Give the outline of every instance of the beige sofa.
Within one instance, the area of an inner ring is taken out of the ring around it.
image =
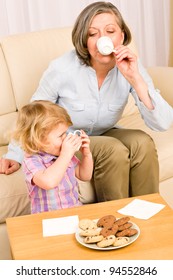
[[[12,36],[2,39],[0,43],[0,135],[0,157],[6,152],[10,137],[10,133],[14,125],[17,116],[17,112],[24,104],[28,103],[37,86],[41,76],[51,60],[57,57],[73,47],[71,41],[71,28],[66,28],[62,29],[55,29]],[[152,131],[146,127],[135,106],[132,98],[130,98],[123,116],[119,124],[125,127],[132,128],[139,128],[149,133],[154,138],[158,151],[160,166],[160,193],[165,198],[169,205],[173,205],[173,125],[167,132],[156,132]],[[11,257],[5,221],[7,217],[22,215],[30,213],[30,206],[22,172],[20,171],[7,176],[0,173],[0,259],[10,259]],[[159,67],[155,68],[150,68],[149,71],[157,87],[161,89],[161,93],[169,103],[173,106],[173,68],[166,68]],[[84,183],[80,182],[81,199],[86,203],[90,203],[94,202],[94,191],[91,183]],[[130,47],[134,48],[133,43]]]

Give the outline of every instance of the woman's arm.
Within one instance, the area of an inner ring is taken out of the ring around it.
[[[23,160],[23,151],[17,143],[13,141],[11,141],[8,146],[8,151],[6,154],[5,153],[1,159],[0,157],[0,174],[4,174],[8,175],[13,173],[19,169]]]
[[[154,106],[148,92],[148,86],[139,71],[138,66],[137,56],[127,47],[125,46],[120,46],[116,48],[115,56],[116,60],[116,65],[119,70],[127,80],[134,89],[138,96],[140,100],[149,110],[153,110]]]
[[[141,115],[144,120],[146,125],[153,130],[158,131],[164,131],[168,129],[172,125],[173,121],[173,109],[164,99],[161,95],[159,90],[155,89],[154,85],[151,78],[145,69],[137,58],[128,48],[124,46],[117,47],[117,53],[115,54],[116,58],[116,65],[121,73],[127,80],[130,84],[132,88],[131,92],[140,111]]]

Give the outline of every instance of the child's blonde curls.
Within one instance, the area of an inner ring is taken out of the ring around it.
[[[46,146],[43,142],[45,138],[50,132],[54,128],[61,123],[68,125],[66,126],[71,126],[72,122],[70,117],[65,109],[56,104],[49,101],[34,101],[22,107],[19,113],[16,125],[16,128],[13,134],[13,139],[17,141],[21,146],[24,151],[30,154],[34,154],[45,150]]]

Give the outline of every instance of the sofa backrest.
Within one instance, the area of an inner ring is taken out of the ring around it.
[[[0,49],[0,126],[0,147],[9,143],[10,133],[15,123],[17,112],[23,105],[27,104],[37,87],[40,79],[44,71],[48,66],[51,60],[61,55],[73,47],[71,39],[71,28],[60,28],[41,31],[9,36],[1,40]]]
[[[71,35],[71,28],[63,28],[59,29],[54,29],[37,32],[33,32],[14,36],[10,36],[6,38],[2,41],[2,47],[5,57],[11,80],[16,101],[16,105],[18,109],[19,109],[29,101],[32,95],[36,89],[39,81],[44,71],[48,66],[51,60],[61,55],[72,48]]]
[[[10,133],[15,123],[17,112],[23,105],[27,104],[38,86],[39,81],[44,71],[52,60],[73,48],[71,37],[71,27],[62,28],[50,29],[42,31],[26,33],[18,35],[11,35],[1,40],[0,47],[0,125],[0,146],[8,144]],[[132,104],[132,99],[126,109],[124,115],[134,113],[135,108]],[[130,47],[137,52],[133,41]]]
[[[153,67],[149,67],[147,70],[149,74],[152,78],[153,82],[155,85],[160,90],[161,94],[168,103],[173,107],[173,97],[172,99],[173,93],[173,67],[168,67],[157,66]]]
[[[14,95],[8,70],[4,56],[2,49],[1,47],[0,50],[0,146],[2,146],[8,143],[8,136],[7,127],[11,128],[11,123],[12,123],[15,117],[16,113],[16,107]]]

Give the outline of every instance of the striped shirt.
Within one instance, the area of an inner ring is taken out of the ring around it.
[[[52,189],[46,190],[41,188],[34,184],[32,179],[36,172],[43,170],[47,168],[55,161],[57,157],[46,153],[40,153],[38,154],[29,156],[25,156],[24,160],[22,163],[22,167],[25,174],[25,179],[31,201],[31,213],[37,213],[46,211],[50,211],[64,208],[68,208],[82,205],[78,198],[78,182],[75,176],[75,168],[79,161],[74,155],[69,165],[64,175],[64,176],[59,185]]]

